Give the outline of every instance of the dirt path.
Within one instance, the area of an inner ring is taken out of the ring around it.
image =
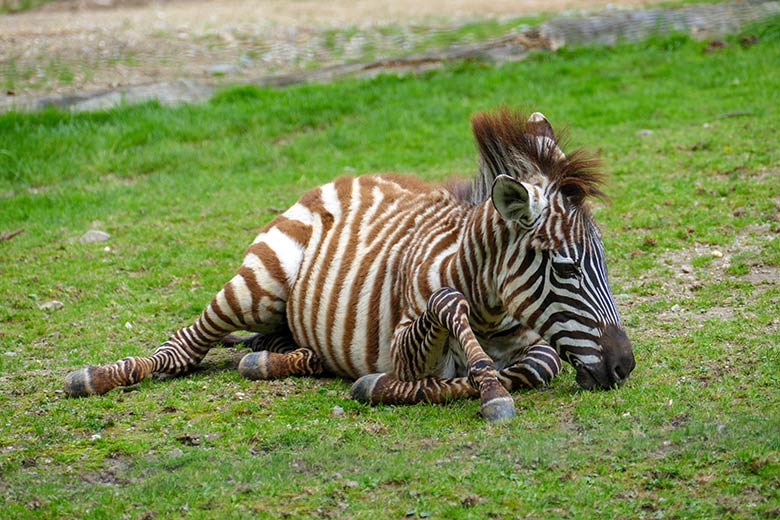
[[[543,12],[598,9],[608,5],[635,6],[650,4],[661,0],[496,0],[489,2],[473,0],[397,0],[393,2],[370,0],[227,0],[216,1],[192,0],[155,1],[141,0],[63,0],[32,11],[0,16],[0,76],[3,80],[0,105],[7,104],[16,96],[38,96],[44,94],[66,94],[180,78],[211,82],[230,81],[353,59],[372,53],[372,57],[385,53],[397,55],[414,48],[426,34],[451,30],[469,21],[488,19],[505,19]]]

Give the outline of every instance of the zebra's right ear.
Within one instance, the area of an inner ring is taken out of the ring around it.
[[[504,220],[517,223],[527,230],[531,228],[540,211],[540,202],[533,187],[523,182],[517,180],[507,175],[499,175],[495,180],[492,187],[492,201],[495,208]]]

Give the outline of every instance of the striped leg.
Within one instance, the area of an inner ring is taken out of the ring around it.
[[[474,398],[479,397],[479,392],[472,385],[467,377],[444,379],[433,376],[411,381],[400,380],[389,374],[371,374],[361,378],[353,384],[350,393],[350,397],[358,401],[370,404],[391,404],[396,405],[416,404],[422,402],[438,404],[462,398]]]
[[[350,395],[353,399],[370,404],[415,404],[420,402],[435,403],[444,403],[455,399],[479,397],[479,393],[469,381],[468,377],[462,377],[447,379],[428,377],[412,381],[402,381],[389,374],[372,374],[360,378],[352,387]],[[561,363],[555,349],[545,344],[530,346],[521,359],[498,372],[498,379],[509,392],[523,388],[543,388],[561,371]]]
[[[284,333],[270,334],[257,334],[250,337],[244,337],[232,335],[223,338],[222,344],[226,346],[234,346],[242,344],[250,348],[254,351],[243,357],[239,365],[238,370],[240,375],[253,380],[282,378],[293,375],[321,375],[324,371],[324,367],[319,357],[310,349],[297,347],[289,331]]]
[[[530,346],[521,359],[499,371],[499,380],[510,392],[519,388],[541,388],[547,386],[550,382],[562,369],[560,358],[554,348],[544,343]]]
[[[438,366],[449,333],[457,338],[464,352],[468,366],[468,379],[472,387],[477,390],[481,401],[480,412],[489,421],[509,419],[514,416],[514,402],[508,392],[499,381],[494,362],[481,348],[469,324],[469,305],[461,293],[449,288],[441,288],[429,298],[427,311],[395,336],[392,348],[392,354],[395,373],[400,381],[416,381],[430,376]],[[385,384],[380,385],[382,375],[372,374],[360,379],[353,387],[353,395],[356,399],[367,402],[375,402],[381,393],[385,402],[406,402],[401,398],[408,393],[398,385],[387,386],[392,379],[384,379]],[[395,396],[389,391],[391,387],[396,389],[403,395]]]
[[[272,276],[273,271],[251,253],[252,248],[238,274],[223,287],[193,325],[178,330],[149,357],[129,357],[108,365],[87,367],[66,375],[64,390],[67,396],[76,397],[106,393],[115,387],[136,384],[153,372],[161,372],[171,374],[182,374],[199,364],[211,347],[229,333],[241,329],[274,332],[285,327],[284,316],[288,287]]]
[[[230,334],[221,339],[220,343],[226,347],[235,347],[242,346],[250,349],[254,352],[264,351],[268,351],[276,353],[288,353],[298,348],[289,332],[290,331],[271,334],[266,334],[260,333],[249,336],[243,336]]]

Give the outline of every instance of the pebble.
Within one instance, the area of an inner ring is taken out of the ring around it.
[[[723,257],[723,253],[721,251],[717,250],[713,250],[711,253],[712,256],[716,258],[721,258]]]
[[[43,303],[38,306],[40,310],[55,310],[60,309],[64,307],[64,305],[61,301],[57,300],[53,300]]]
[[[331,414],[335,417],[343,417],[345,414],[345,410],[341,407],[337,405],[333,407]]]
[[[650,129],[641,129],[636,132],[637,137],[646,137],[651,135],[655,132],[654,131]]]
[[[680,312],[682,309],[680,305],[678,304],[676,304],[671,307],[671,312]]]
[[[79,242],[84,243],[93,243],[102,242],[106,241],[110,239],[110,235],[104,231],[96,230],[90,230],[85,233],[79,238]]]

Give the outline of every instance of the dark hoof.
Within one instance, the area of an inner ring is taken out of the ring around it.
[[[485,420],[489,422],[498,422],[508,420],[515,417],[515,410],[514,401],[511,396],[500,396],[502,397],[497,397],[481,404],[480,409],[480,413]]]
[[[268,351],[261,351],[259,352],[252,352],[244,356],[241,360],[238,367],[238,371],[241,376],[251,380],[259,380],[268,379]]]
[[[70,373],[65,377],[64,390],[65,394],[69,397],[81,397],[104,394],[113,388],[113,386],[102,385],[98,384],[102,378],[95,377],[97,372],[100,367],[88,367]]]
[[[375,404],[377,401],[372,398],[374,390],[378,381],[386,375],[382,373],[376,373],[363,376],[356,381],[352,386],[350,392],[350,398],[359,402],[370,404]]]

